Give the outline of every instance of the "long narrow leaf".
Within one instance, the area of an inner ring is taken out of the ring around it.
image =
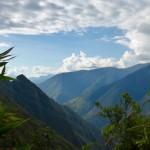
[[[0,62],[0,67],[4,66],[9,62]]]
[[[11,47],[11,48],[0,54],[0,57],[3,56],[7,55],[14,47]]]
[[[1,73],[2,75],[3,76],[4,76],[6,69],[5,64],[4,66]]]
[[[12,55],[7,55],[3,56],[0,56],[0,60],[4,59],[11,56]]]
[[[17,56],[12,56],[14,57],[11,57],[7,59],[4,60],[7,61],[15,58]]]

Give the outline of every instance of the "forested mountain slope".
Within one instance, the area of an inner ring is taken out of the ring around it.
[[[38,87],[28,80],[25,76],[21,75],[19,76],[18,76],[16,80],[11,82],[9,81],[1,81],[0,84],[0,94],[12,99],[15,103],[24,109],[28,114],[34,118],[39,120],[49,126],[66,139],[79,148],[81,148],[81,146],[93,141],[100,141],[100,134],[96,128],[90,123],[81,118],[80,116],[67,107],[66,106],[62,106],[58,104],[52,99],[51,99],[42,92]]]

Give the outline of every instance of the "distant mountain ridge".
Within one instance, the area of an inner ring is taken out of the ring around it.
[[[121,98],[121,94],[125,92],[129,92],[134,99],[139,100],[143,98],[150,88],[150,83],[149,78],[150,80],[149,71],[149,64],[139,64],[132,67],[123,69],[114,68],[110,67],[93,70],[87,71],[80,71],[68,73],[60,74],[49,79],[41,84],[40,83],[40,88],[46,93],[50,96],[54,96],[59,103],[63,103],[71,108],[87,120],[93,123],[98,127],[102,127],[104,125],[103,121],[98,118],[97,113],[97,109],[94,104],[95,100],[99,100],[105,105],[112,105],[116,103]]]
[[[147,65],[147,66],[140,69],[134,72],[115,82],[106,86],[98,88],[94,91],[88,95],[84,95],[83,97],[79,97],[70,101],[66,103],[67,106],[71,106],[70,107],[81,115],[85,117],[84,118],[92,122],[98,126],[100,126],[102,125],[102,121],[96,116],[97,112],[97,108],[94,106],[94,102],[98,100],[99,101],[104,105],[106,106],[116,104],[114,103],[118,103],[118,101],[121,97],[122,93],[127,92],[133,97],[133,99],[137,100],[137,102],[140,102],[140,100],[144,99],[150,89],[150,65]],[[150,103],[147,103],[146,108],[147,110],[150,109]],[[91,106],[86,112],[87,107],[87,105],[91,105]],[[80,109],[78,106],[80,102],[81,104],[79,105],[82,105]]]
[[[139,64],[132,67],[123,69],[122,69],[110,67],[103,68],[91,70],[87,71],[88,70],[84,70],[73,72],[59,74],[45,81],[38,85],[48,96],[56,100],[58,103],[63,104],[76,97],[89,94],[94,91],[99,87],[102,87],[110,84],[118,80],[135,71],[147,65],[148,64]]]
[[[0,84],[0,95],[4,95],[11,98],[16,104],[20,106],[24,109],[33,117],[50,126],[58,133],[73,144],[74,145],[79,148],[81,148],[81,146],[93,141],[100,141],[100,134],[98,130],[90,123],[81,118],[79,115],[74,112],[69,108],[65,106],[62,106],[58,104],[52,99],[51,99],[47,96],[34,84],[28,80],[25,76],[21,75],[19,76],[18,76],[16,80],[11,82],[9,81],[1,81]]]
[[[54,76],[55,75],[49,74],[51,75],[37,77],[29,77],[28,79],[32,82],[36,84],[39,84],[50,78]]]

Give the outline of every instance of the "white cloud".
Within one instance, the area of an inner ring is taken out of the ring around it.
[[[61,67],[57,69],[53,69],[49,67],[43,66],[33,66],[32,71],[33,76],[43,76],[51,74],[57,74],[65,72],[69,72],[81,70],[88,70],[100,68],[105,67],[116,67],[123,68],[127,66],[132,66],[133,64],[137,64],[138,62],[143,63],[147,62],[145,61],[146,59],[149,63],[150,54],[147,55],[147,56],[139,54],[134,55],[133,51],[126,51],[123,55],[121,59],[117,60],[113,58],[102,58],[101,56],[89,57],[86,56],[86,53],[85,53],[81,51],[80,52],[79,54],[72,53],[72,55],[64,59],[63,62],[62,67]]]
[[[58,68],[58,72],[67,72],[79,70],[88,70],[102,67],[106,67],[111,65],[112,66],[116,66],[115,61],[115,59],[114,58],[110,58],[104,59],[99,56],[91,57],[87,57],[85,53],[81,51],[80,50],[80,54],[78,55],[73,53],[70,57],[64,59],[63,61],[63,65],[59,70]]]
[[[10,47],[10,45],[4,42],[2,42],[1,44],[0,42],[0,47]]]
[[[41,66],[33,66],[32,68],[32,72],[33,76],[38,76],[36,77],[40,76],[44,76],[50,74],[57,74],[58,72],[59,71],[49,68],[51,67]]]
[[[150,55],[150,54],[147,54],[147,56],[143,54],[134,54],[133,51],[126,51],[123,55],[121,59],[117,60],[113,58],[103,58],[100,56],[91,57],[87,57],[86,53],[85,53],[81,51],[80,52],[79,54],[72,53],[72,55],[64,59],[60,68],[56,69],[51,68],[46,66],[34,66],[33,65],[32,70],[27,67],[24,66],[20,67],[9,68],[7,72],[7,74],[12,76],[16,76],[20,74],[25,74],[26,76],[35,77],[44,76],[48,75],[53,74],[53,75],[65,72],[69,72],[81,70],[88,70],[100,68],[105,67],[116,67],[123,68],[127,66],[133,66],[131,65],[136,64],[138,63],[136,62],[145,63],[145,60],[149,61]]]
[[[142,0],[138,1],[134,0],[123,0],[119,1],[113,0],[110,3],[110,0],[84,0],[80,1],[62,0],[44,0],[46,1],[40,0],[19,0],[13,1],[15,0],[10,0],[8,1],[1,1],[0,4],[1,13],[0,16],[0,32],[3,33],[37,34],[44,33],[52,33],[62,31],[66,31],[75,30],[88,27],[98,27],[107,26],[105,27],[115,26],[120,28],[124,30],[125,29],[129,30],[130,29],[143,28],[140,24],[145,24],[144,27],[149,25],[149,13],[150,1]]]
[[[12,68],[8,67],[7,72],[6,70],[7,75],[12,76],[16,76],[22,74],[26,74],[29,68],[25,66],[20,66],[22,67],[10,67]]]
[[[142,62],[149,62],[150,44],[150,1],[148,0],[111,0],[84,0],[80,1],[76,0],[75,1],[69,0],[44,0],[46,1],[40,0],[11,0],[7,1],[0,1],[0,11],[1,9],[0,18],[0,34],[46,34],[60,32],[60,31],[65,32],[73,30],[76,31],[82,31],[82,29],[89,27],[116,27],[124,31],[124,38],[114,40],[116,43],[121,44],[128,46],[127,50],[120,59],[119,61],[121,65],[127,65]],[[93,66],[93,61],[99,60],[103,63],[108,62],[112,59],[95,58],[91,61],[87,58],[83,56],[83,60],[88,62],[87,67],[82,63],[76,63],[76,68],[89,68]],[[63,63],[68,65],[62,67],[67,70],[70,66],[66,58]],[[70,60],[75,61],[75,58],[81,59],[82,56],[71,56]]]
[[[128,47],[129,47],[129,41],[125,36],[121,36],[109,37],[106,36],[102,37],[98,39],[95,39],[99,41],[100,40],[101,41],[108,42],[112,41],[118,44],[124,45]]]
[[[64,72],[70,72],[80,70],[87,70],[99,68],[104,67],[113,66],[113,67],[117,66],[117,63],[115,59],[113,58],[108,58],[104,59],[99,56],[91,57],[87,57],[85,53],[81,51],[80,50],[80,54],[76,54],[74,53],[70,56],[64,59],[63,62],[62,67],[61,67],[57,69],[53,69],[49,67],[43,66],[33,66],[32,68],[32,72],[33,76],[44,76],[50,74],[56,74]]]
[[[115,40],[115,43],[123,45],[129,47],[129,40],[123,36],[116,36],[111,39]]]

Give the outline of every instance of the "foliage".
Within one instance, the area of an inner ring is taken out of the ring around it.
[[[36,120],[32,120],[28,121],[28,119],[21,119],[22,117],[27,115],[26,112],[22,111],[20,113],[20,108],[17,104],[17,110],[15,107],[9,100],[7,102],[6,98],[7,96],[3,98],[2,94],[1,96],[0,94],[0,150],[2,149],[23,150],[59,150],[63,149],[68,150],[73,147],[70,143],[57,134],[51,129],[47,127],[43,127],[44,125],[40,123]],[[2,53],[0,53],[0,67],[2,71],[1,70],[0,76],[0,80],[16,80],[4,74],[6,74],[6,66],[9,60],[14,58],[13,56],[9,54],[13,48],[13,47],[9,49]],[[27,120],[29,124],[24,124]],[[19,117],[17,116],[21,116],[21,118]]]
[[[5,106],[0,102],[0,136],[1,136],[7,133],[13,129],[19,126],[25,122],[28,120],[23,120],[19,118],[17,118],[15,114],[6,112],[5,110]],[[0,67],[2,67],[2,72],[0,74],[0,80],[4,79],[9,80],[14,80],[14,79],[8,76],[5,76],[6,66],[6,65],[8,62],[8,60],[13,59],[12,55],[9,54],[13,48],[13,47],[7,50],[2,53],[0,53]]]
[[[86,145],[87,146],[82,146],[82,150],[90,150],[94,148],[96,148],[96,149],[101,147],[100,143],[98,142],[93,142]]]
[[[54,138],[54,133],[52,129],[47,127],[46,128],[40,129],[34,132],[32,136],[32,145],[34,145],[34,148],[37,150],[49,150],[52,146],[52,142]]]
[[[16,117],[17,116],[13,113],[10,113],[5,111],[5,107],[0,101],[0,136],[4,136],[2,135],[6,134],[13,129],[19,126],[25,122],[28,120],[24,120],[20,118]]]
[[[115,104],[114,106],[104,107],[101,103],[97,102],[94,104],[99,108],[99,112],[98,114],[102,117],[109,119],[109,125],[107,125],[102,131],[103,136],[104,134],[105,140],[105,145],[108,149],[113,146],[114,150],[146,150],[150,148],[150,119],[145,117],[142,113],[142,111],[140,105],[132,99],[132,97],[127,93],[122,94],[123,98],[124,99],[121,99],[119,104]]]
[[[14,129],[18,127],[27,121],[29,119],[25,120],[17,117],[14,113],[6,112],[6,109],[3,103],[1,101],[0,103],[0,137],[2,137],[6,135]],[[9,54],[13,48],[13,47],[7,50],[2,53],[0,53],[0,68],[3,68],[0,70],[2,70],[0,74],[0,80],[4,80],[2,79],[9,80],[15,80],[15,79],[5,75],[6,69],[6,65],[8,62],[10,60],[14,58],[13,56]],[[25,147],[24,150],[28,150],[30,149],[29,147]]]
[[[15,79],[8,76],[5,76],[6,69],[6,65],[8,62],[10,60],[14,58],[15,58],[15,57],[9,54],[13,48],[12,46],[11,48],[7,50],[2,53],[0,53],[0,68],[2,68],[2,70],[0,74],[0,80],[4,79],[9,80],[13,80]]]

